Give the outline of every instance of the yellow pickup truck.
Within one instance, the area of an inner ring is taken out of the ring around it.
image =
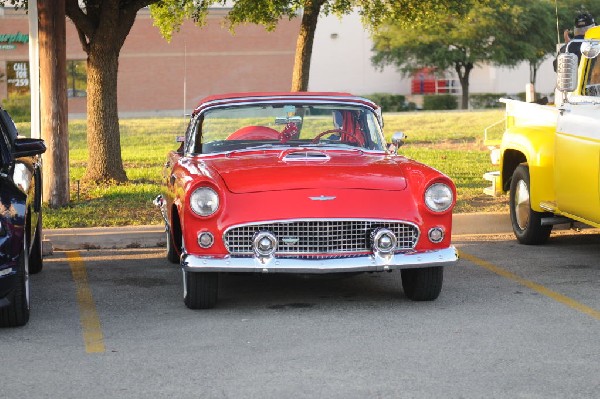
[[[541,244],[548,240],[553,225],[577,221],[600,228],[600,61],[600,26],[588,30],[581,46],[582,55],[578,65],[578,56],[571,53],[559,54],[557,61],[557,93],[555,103],[543,105],[506,99],[501,99],[506,105],[505,129],[501,141],[485,140],[492,151],[492,163],[499,165],[499,170],[485,174],[484,178],[493,184],[484,191],[491,195],[500,195],[509,192],[510,216],[514,233],[521,244]]]

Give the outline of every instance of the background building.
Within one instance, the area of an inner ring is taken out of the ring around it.
[[[354,13],[339,19],[334,16],[321,17],[317,26],[311,66],[309,90],[344,90],[359,94],[382,92],[411,95],[411,77],[403,77],[392,65],[379,70],[371,64],[372,44],[369,32],[363,28],[358,13]],[[477,65],[470,74],[470,93],[517,93],[525,91],[525,86],[529,81],[529,64],[523,63],[515,68],[499,67],[491,65]],[[548,57],[538,71],[536,90],[541,93],[553,93],[555,85],[555,75],[552,65],[552,57]],[[453,71],[448,71],[445,75],[450,79],[458,79]]]
[[[199,28],[189,21],[185,22],[169,43],[160,35],[147,10],[141,10],[120,54],[118,84],[119,112],[124,115],[152,114],[179,115],[190,112],[203,96],[221,92],[268,91],[286,91],[290,89],[295,49],[300,20],[282,20],[275,31],[269,33],[261,26],[248,24],[239,26],[233,36],[223,22],[227,9],[214,9],[209,15],[204,28]],[[310,73],[309,90],[322,91],[345,91],[360,95],[379,93],[403,94],[413,100],[414,83],[410,77],[404,77],[393,67],[377,69],[371,65],[372,45],[369,33],[362,26],[358,12],[339,19],[334,16],[322,17],[317,26]],[[0,100],[28,93],[28,18],[24,12],[10,9],[0,10]],[[471,73],[471,93],[522,93],[528,80],[528,68],[526,64],[514,69],[483,65],[477,66]],[[67,66],[69,105],[69,114],[83,114],[86,110],[86,93],[85,54],[82,49],[74,26],[67,18]],[[549,59],[542,66],[538,74],[537,92],[550,93],[554,91],[554,73]],[[449,82],[454,76],[448,72]]]

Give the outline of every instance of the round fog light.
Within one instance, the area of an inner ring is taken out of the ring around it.
[[[253,241],[253,245],[254,251],[257,256],[265,257],[272,256],[275,252],[277,248],[277,239],[272,233],[268,232],[259,232],[255,234]]]
[[[442,241],[444,238],[444,231],[442,228],[438,227],[434,227],[429,230],[428,235],[430,241],[434,243],[438,243]]]
[[[395,235],[390,229],[381,228],[374,231],[371,236],[373,249],[375,252],[386,253],[384,254],[390,253],[394,251],[397,245],[397,239]]]
[[[208,248],[212,246],[214,242],[214,238],[212,234],[209,232],[202,232],[198,234],[198,244],[203,248]]]

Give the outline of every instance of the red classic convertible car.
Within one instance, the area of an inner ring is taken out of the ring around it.
[[[214,307],[217,301],[219,274],[230,272],[307,274],[369,272],[400,270],[405,295],[412,300],[435,300],[441,291],[444,266],[456,264],[457,250],[450,244],[452,215],[456,192],[453,182],[439,171],[396,154],[397,147],[402,144],[403,134],[396,134],[391,144],[385,144],[380,108],[369,100],[344,93],[300,93],[248,93],[219,95],[205,98],[195,110],[179,149],[169,152],[164,171],[164,193],[155,198],[166,222],[167,258],[183,267],[184,303],[193,309]]]

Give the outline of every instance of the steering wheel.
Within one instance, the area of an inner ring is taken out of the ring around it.
[[[359,143],[359,141],[357,137],[354,133],[351,133],[341,129],[331,129],[318,134],[315,138],[312,139],[311,143],[315,144],[319,142],[319,139],[323,136],[327,134],[340,133],[338,134],[349,136],[353,138],[355,142]]]

